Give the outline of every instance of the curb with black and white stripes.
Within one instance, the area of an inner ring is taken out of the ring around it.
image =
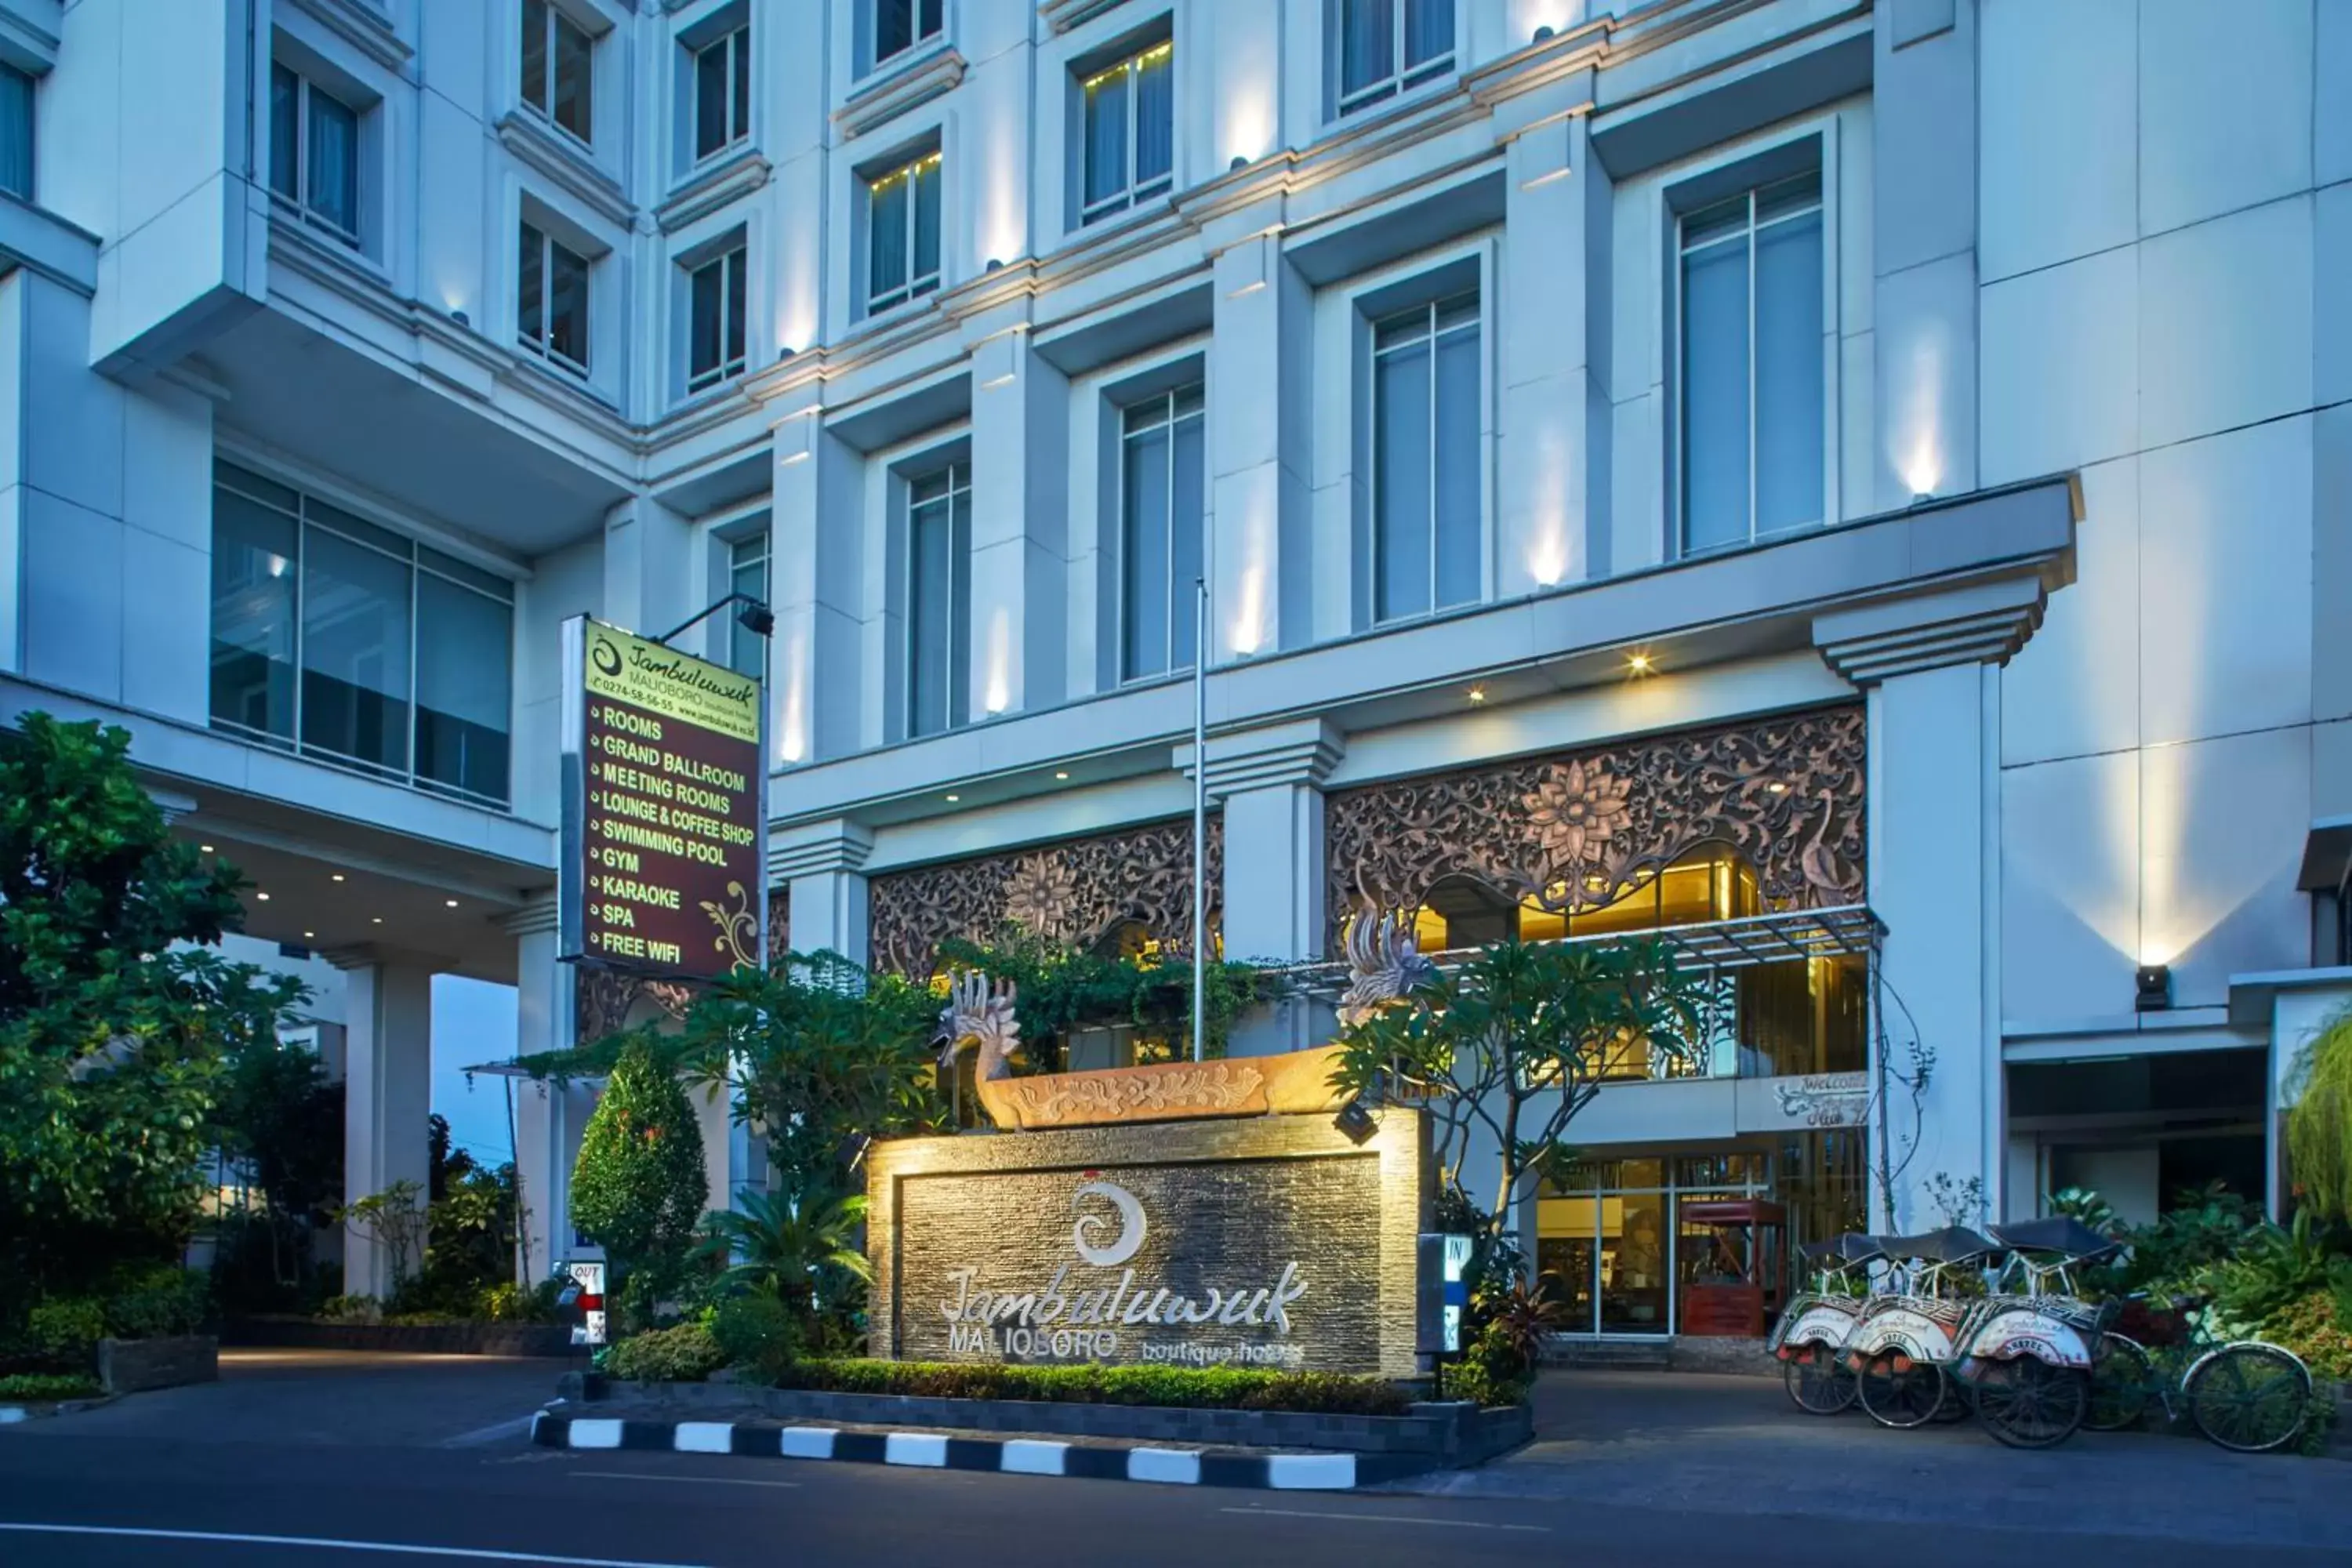
[[[932,1432],[877,1432],[808,1426],[761,1426],[707,1421],[677,1422],[570,1416],[542,1410],[533,1419],[530,1441],[539,1446],[580,1450],[621,1450],[718,1454],[1171,1484],[1288,1490],[1343,1490],[1421,1471],[1428,1467],[1410,1458],[1338,1452],[1264,1455],[1235,1450],[1069,1443],[1044,1439],[971,1437]]]

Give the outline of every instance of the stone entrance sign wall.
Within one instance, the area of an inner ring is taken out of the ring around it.
[[[1416,1238],[1423,1225],[1423,1126],[1418,1112],[1390,1109],[1364,1145],[1350,1143],[1326,1113],[901,1141],[878,1146],[871,1156],[869,1227],[877,1270],[871,1339],[877,1354],[926,1361],[1182,1365],[1413,1374]]]

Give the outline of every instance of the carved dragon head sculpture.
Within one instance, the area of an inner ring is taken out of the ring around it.
[[[1435,965],[1419,952],[1412,911],[1364,910],[1349,914],[1342,929],[1342,943],[1351,979],[1337,1007],[1339,1022],[1352,1027],[1384,1009],[1409,999],[1415,989],[1435,975]]]
[[[1016,986],[1009,981],[992,984],[981,971],[963,971],[951,975],[936,1039],[943,1045],[939,1062],[942,1071],[952,1071],[957,1057],[968,1042],[977,1047],[976,1077],[983,1080],[1009,1078],[1012,1060],[1022,1054]]]

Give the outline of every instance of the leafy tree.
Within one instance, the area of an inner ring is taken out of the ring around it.
[[[0,739],[0,1297],[22,1300],[73,1288],[131,1257],[173,1258],[195,1222],[233,1056],[274,1042],[278,1026],[302,994],[299,983],[227,962],[203,948],[242,925],[241,875],[174,838],[130,765],[128,731],[29,713],[17,734]]]
[[[224,1225],[223,1253],[215,1271],[226,1302],[265,1308],[292,1305],[313,1282],[307,1239],[327,1223],[342,1193],[344,1135],[342,1087],[328,1080],[317,1054],[302,1046],[271,1039],[252,1039],[232,1054],[215,1121],[220,1152],[245,1166],[262,1202]]]
[[[705,1206],[707,1178],[699,1129],[675,1071],[657,1060],[642,1039],[622,1050],[585,1130],[572,1176],[572,1210],[578,1226],[604,1247],[633,1314],[640,1323],[650,1323],[655,1304],[680,1278]]]
[[[2290,1169],[2299,1201],[2324,1219],[2352,1220],[2352,1008],[2336,1014],[2296,1055],[2289,1085],[2286,1129]]]
[[[1610,1058],[1638,1043],[1679,1062],[1700,1049],[1702,989],[1678,970],[1664,942],[1639,939],[1621,943],[1497,943],[1433,977],[1412,994],[1411,1005],[1388,1009],[1340,1032],[1334,1087],[1370,1099],[1410,1102],[1428,1112],[1443,1188],[1463,1193],[1485,1226],[1478,1239],[1490,1249],[1504,1240],[1512,1207],[1570,1157],[1562,1136],[1600,1089]],[[1465,1164],[1483,1144],[1496,1160],[1492,1189],[1482,1194],[1466,1184]]]

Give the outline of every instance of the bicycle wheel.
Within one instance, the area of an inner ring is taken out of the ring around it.
[[[2154,1363],[2145,1349],[2130,1338],[2109,1331],[2102,1334],[2092,1366],[2090,1407],[2083,1423],[2087,1429],[2104,1433],[2137,1426],[2142,1420],[2155,1384]]]
[[[2201,1359],[2184,1381],[2183,1396],[2192,1422],[2210,1441],[2237,1452],[2263,1452],[2284,1446],[2301,1430],[2311,1394],[2310,1374],[2300,1360],[2280,1347],[2249,1342],[2229,1345]]]
[[[1856,1398],[1856,1378],[1832,1346],[1811,1344],[1795,1348],[1784,1364],[1784,1386],[1793,1403],[1810,1415],[1825,1415],[1839,1414],[1853,1405]]]
[[[1866,1361],[1856,1373],[1857,1397],[1864,1411],[1880,1425],[1897,1429],[1916,1428],[1932,1418],[1944,1403],[1946,1375],[1939,1365],[1916,1361],[1898,1350],[1880,1352]]]
[[[1975,1386],[1976,1410],[1981,1424],[2000,1441],[2008,1446],[2033,1448],[2051,1447],[2064,1440],[2083,1425],[2089,1403],[2088,1377],[2080,1371],[2054,1366],[2028,1355],[1986,1363],[1979,1373]]]

